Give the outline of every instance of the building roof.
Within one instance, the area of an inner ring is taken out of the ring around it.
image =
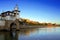
[[[5,11],[7,12],[2,12],[5,13],[13,13],[10,11]]]
[[[17,11],[19,12],[21,11],[15,10],[11,12]]]

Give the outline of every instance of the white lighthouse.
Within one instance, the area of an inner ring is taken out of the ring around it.
[[[16,18],[19,19],[19,12],[20,12],[17,4],[14,9],[14,13],[16,13]]]

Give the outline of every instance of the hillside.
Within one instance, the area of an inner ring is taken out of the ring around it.
[[[20,25],[29,25],[40,26],[60,26],[60,24],[59,24],[53,23],[55,24],[49,23],[42,23],[35,21],[34,21],[27,19],[20,18],[19,21]],[[21,20],[20,21],[20,19],[21,19]]]

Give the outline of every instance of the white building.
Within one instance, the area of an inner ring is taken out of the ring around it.
[[[0,14],[0,20],[12,20],[19,19],[19,14],[20,10],[19,12],[18,7],[17,4],[13,11],[7,11]]]
[[[19,19],[19,14],[20,10],[19,12],[18,7],[17,4],[13,11],[7,11],[0,14],[0,26],[4,26],[5,24],[5,20],[9,20],[14,21],[17,19]]]

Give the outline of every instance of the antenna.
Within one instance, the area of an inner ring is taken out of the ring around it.
[[[18,6],[17,3],[14,9],[14,10],[18,10]]]

